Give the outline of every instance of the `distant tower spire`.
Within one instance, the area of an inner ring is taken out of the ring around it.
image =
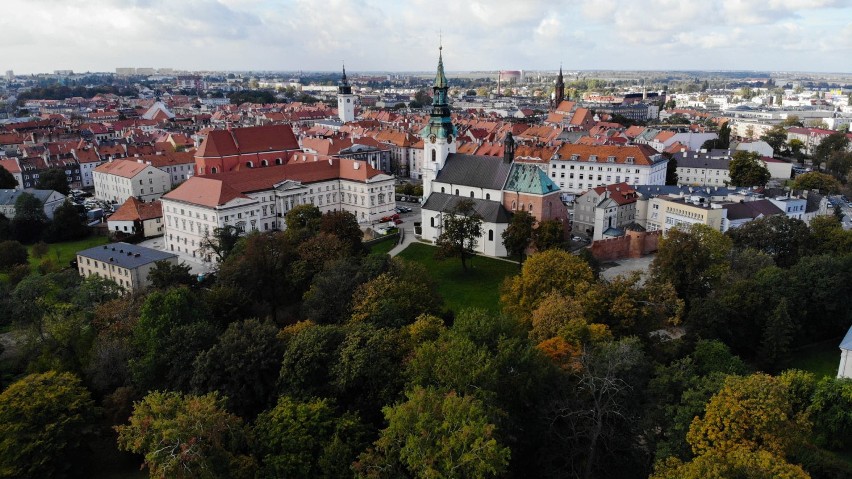
[[[554,98],[554,102],[553,107],[555,109],[561,104],[564,99],[564,94],[565,88],[562,68],[562,64],[560,62],[560,67],[555,86]]]
[[[346,75],[345,66],[343,62],[342,75],[338,88],[338,93],[337,97],[338,101],[338,115],[342,123],[354,121],[355,117],[355,103],[356,97],[352,93],[352,88],[349,83]]]

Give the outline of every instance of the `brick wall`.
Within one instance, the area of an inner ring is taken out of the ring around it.
[[[610,261],[628,258],[638,258],[657,251],[661,231],[647,232],[628,231],[625,236],[605,240],[595,241],[591,246],[591,251],[594,257],[601,261]]]

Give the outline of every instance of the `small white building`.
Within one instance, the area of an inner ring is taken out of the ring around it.
[[[114,281],[128,291],[143,289],[150,285],[148,274],[158,261],[167,261],[173,264],[178,264],[178,258],[175,254],[131,244],[120,242],[91,248],[77,252],[77,267],[81,276],[88,277],[93,275],[110,279]]]
[[[838,378],[852,378],[852,327],[851,327],[841,342],[839,346],[841,353],[841,355],[838,373]]]
[[[16,201],[24,192],[34,196],[42,203],[45,214],[48,219],[52,219],[54,215],[55,210],[66,201],[66,197],[54,190],[42,190],[29,188],[27,189],[4,189],[0,190],[0,213],[10,219],[14,218],[16,212],[15,205]]]
[[[138,234],[145,238],[160,236],[164,235],[164,230],[162,208],[161,202],[158,200],[148,203],[144,203],[138,200],[134,197],[131,197],[108,218],[108,228],[111,233],[130,235]]]
[[[95,189],[95,198],[120,204],[125,202],[130,197],[135,197],[143,201],[148,202],[159,198],[170,189],[171,185],[170,175],[158,168],[148,164],[129,159],[115,160],[102,164],[94,169],[93,178]]]

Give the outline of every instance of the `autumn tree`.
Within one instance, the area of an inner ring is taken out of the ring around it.
[[[24,192],[18,196],[15,202],[15,214],[11,224],[14,237],[19,241],[25,244],[32,243],[39,239],[47,223],[47,217],[44,211],[44,206],[40,200],[31,194]]]
[[[776,155],[781,153],[783,148],[786,144],[787,138],[787,132],[783,125],[777,125],[767,131],[759,138],[771,146]]]
[[[357,287],[352,298],[352,312],[351,321],[356,322],[369,322],[382,327],[397,327],[412,323],[420,314],[435,314],[439,312],[442,302],[435,283],[422,265],[394,258],[390,264],[389,270]]]
[[[761,450],[753,451],[741,447],[737,447],[724,453],[714,451],[697,457],[690,461],[685,462],[676,458],[670,458],[658,464],[654,473],[649,479],[726,479],[735,477],[742,479],[762,479],[766,478],[781,479],[811,479],[810,475],[803,470],[801,466],[789,463],[769,452]]]
[[[200,241],[200,250],[203,255],[208,256],[212,255],[220,262],[224,261],[234,249],[240,238],[240,233],[236,226],[230,225],[214,228],[212,233],[205,232],[204,236]]]
[[[523,263],[525,253],[531,242],[536,221],[532,215],[522,209],[514,213],[511,221],[506,230],[502,233],[503,243],[510,255],[518,257],[520,263]]]
[[[793,183],[793,189],[800,190],[816,190],[823,194],[837,194],[840,190],[841,186],[838,180],[830,175],[818,172],[810,172],[797,175]]]
[[[498,477],[506,470],[511,451],[495,439],[496,428],[488,419],[488,414],[481,402],[471,396],[460,396],[453,392],[445,393],[435,389],[418,387],[407,394],[407,401],[383,409],[388,426],[381,433],[373,448],[362,454],[354,466],[356,476],[365,478],[405,476],[419,478],[475,477],[479,478]]]
[[[158,392],[154,391],[135,404],[128,424],[117,426],[119,449],[143,455],[144,459],[143,465],[149,469],[151,478],[167,477],[174,478],[216,478],[220,477],[251,478],[254,472],[253,459],[248,455],[245,431],[242,420],[224,409],[223,399],[214,393],[201,396],[185,395],[175,392]]]
[[[12,384],[0,394],[0,477],[28,478],[59,477],[64,475],[94,416],[93,404],[89,393],[78,378],[72,374],[50,371],[40,374],[30,374]]]
[[[320,219],[319,226],[319,232],[321,232],[333,235],[340,239],[343,243],[349,246],[350,252],[354,254],[363,250],[363,233],[358,224],[357,219],[353,213],[342,210],[337,211],[331,211],[324,213]]]
[[[734,186],[763,186],[770,180],[771,174],[761,159],[759,153],[741,150],[734,153],[729,164],[729,170],[731,182]]]
[[[435,257],[441,259],[445,258],[458,257],[461,262],[463,270],[467,271],[467,261],[474,255],[479,239],[483,234],[482,229],[483,217],[476,211],[474,201],[470,199],[461,199],[452,207],[442,213],[442,231],[436,240],[437,252]]]
[[[560,248],[564,243],[564,230],[562,222],[557,219],[552,219],[539,222],[537,227],[533,229],[533,245],[537,251],[544,251],[550,249]]]

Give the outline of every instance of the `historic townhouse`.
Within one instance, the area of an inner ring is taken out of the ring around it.
[[[594,188],[623,182],[632,185],[664,185],[668,160],[649,147],[642,145],[626,146],[604,145],[596,146],[573,144],[563,144],[550,159],[549,172],[551,180],[559,185],[560,189],[567,193],[577,194]]]

